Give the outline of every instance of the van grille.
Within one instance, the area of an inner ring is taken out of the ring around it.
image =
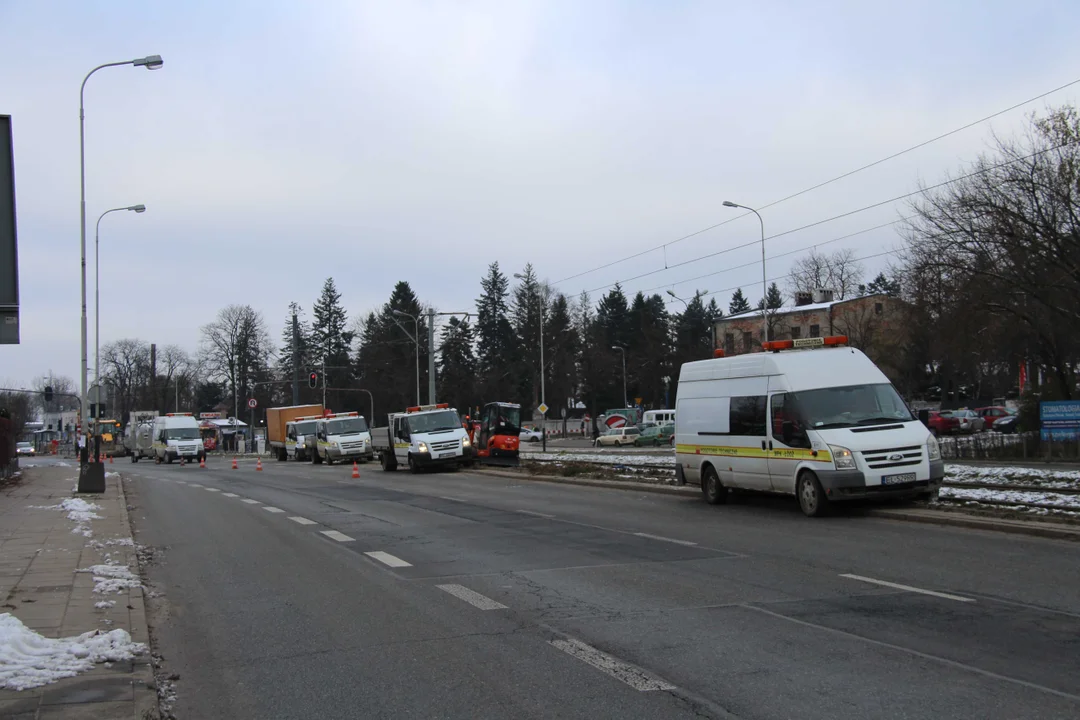
[[[917,465],[922,462],[924,449],[921,445],[861,452],[863,459],[870,469],[882,469]]]
[[[457,449],[460,444],[458,440],[454,440],[450,441],[446,441],[430,444],[432,450],[437,452]]]
[[[355,441],[351,442],[341,443],[341,452],[362,452],[364,449],[364,441]]]

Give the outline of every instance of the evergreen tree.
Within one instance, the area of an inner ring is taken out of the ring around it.
[[[713,312],[720,312],[713,301],[707,307],[703,301],[703,293],[699,291],[689,303],[683,313],[672,317],[674,344],[672,369],[669,375],[669,405],[673,407],[676,400],[676,390],[683,363],[710,358],[712,354]]]
[[[512,321],[522,362],[518,392],[518,400],[523,406],[523,417],[527,417],[531,409],[540,403],[540,354],[539,349],[541,316],[547,316],[545,299],[547,288],[540,283],[531,264],[526,265],[519,282],[513,292]]]
[[[442,328],[439,364],[437,380],[437,396],[440,402],[446,402],[462,413],[470,413],[475,400],[476,372],[476,362],[473,350],[473,330],[467,321],[459,321],[453,320]]]
[[[782,308],[784,303],[783,296],[777,284],[774,282],[769,285],[764,301],[768,310],[776,310]],[[755,309],[761,310],[763,301],[759,301]]]
[[[622,367],[623,355],[616,347],[629,348],[631,336],[631,321],[628,303],[620,285],[616,284],[601,300],[598,305],[594,324],[587,342],[593,344],[590,383],[603,410],[624,406]],[[631,359],[628,354],[626,359],[628,364]]]
[[[733,315],[743,313],[752,309],[741,288],[738,288],[733,295],[729,305],[729,314]]]
[[[580,342],[575,323],[571,316],[570,306],[565,295],[559,294],[552,301],[550,311],[545,320],[545,342],[546,393],[547,403],[553,410],[549,412],[549,417],[559,417],[561,413],[557,408],[571,407],[578,394],[578,357],[580,350]]]
[[[421,373],[419,379],[421,393],[426,386],[427,368],[426,325],[421,306],[408,283],[400,280],[387,303],[376,313],[369,313],[360,325],[360,336],[354,364],[356,375],[364,377],[360,385],[372,393],[375,406],[380,412],[395,412],[422,402],[417,396],[417,347],[414,341],[418,329],[421,342],[419,360]],[[419,328],[415,327],[414,319],[419,314]],[[411,317],[395,315],[395,310],[406,314]],[[384,418],[372,421],[381,424]]]
[[[309,360],[321,374],[323,365],[326,369],[323,380],[328,388],[351,388],[353,382],[350,364],[350,350],[354,334],[347,329],[347,315],[332,277],[327,277],[320,296],[313,306],[314,318],[311,329],[311,356]],[[358,400],[355,393],[346,394],[340,390],[327,391],[327,404],[334,409],[346,410],[357,404]],[[347,403],[349,408],[344,407],[341,403]]]
[[[888,279],[882,271],[867,285],[859,285],[858,289],[859,295],[882,294],[899,297],[901,292],[901,282],[897,279]]]
[[[310,340],[310,325],[303,317],[302,307],[296,302],[291,301],[282,332],[282,339],[278,354],[277,373],[282,382],[275,394],[276,401],[286,404],[292,404],[292,384],[294,364],[293,343],[293,318],[294,312],[298,319],[299,335],[297,346],[297,364],[300,386],[300,403],[309,403],[317,400],[321,401],[321,392],[317,399],[308,384],[308,374],[314,363],[311,357]]]
[[[508,305],[509,285],[506,276],[501,273],[498,263],[494,262],[488,268],[488,274],[481,280],[482,294],[477,300],[477,362],[479,374],[482,380],[477,404],[498,401],[507,401],[515,396],[517,371],[519,370],[517,346],[514,329],[508,317]]]
[[[644,405],[648,407],[660,407],[664,405],[664,380],[670,369],[670,359],[669,316],[662,298],[658,295],[646,296],[640,292],[635,295],[630,309],[631,329],[627,354],[628,396],[632,403],[635,397],[641,397]]]

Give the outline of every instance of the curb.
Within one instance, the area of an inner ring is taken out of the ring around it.
[[[1080,542],[1080,528],[1060,527],[1044,522],[1020,520],[1007,520],[967,516],[951,513],[916,510],[905,510],[888,508],[866,509],[865,516],[895,520],[1002,532],[1008,534],[1021,534]],[[700,492],[698,488],[691,486],[670,486],[639,483],[568,478],[483,469],[474,470],[474,474],[511,478],[528,481],[634,491],[689,497],[697,497]]]

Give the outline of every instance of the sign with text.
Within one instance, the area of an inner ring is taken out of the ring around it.
[[[1040,403],[1040,414],[1041,440],[1075,440],[1080,439],[1080,401],[1046,401]]]
[[[15,193],[14,152],[11,116],[0,114],[0,344],[20,344],[19,319],[19,296]]]

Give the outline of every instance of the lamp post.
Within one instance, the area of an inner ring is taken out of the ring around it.
[[[93,74],[103,68],[128,65],[155,70],[163,66],[163,59],[158,55],[151,55],[142,58],[103,64],[94,68],[85,76],[80,88],[79,128],[80,136],[80,226],[81,264],[81,404],[82,425],[81,431],[87,439],[83,450],[80,455],[80,465],[85,466],[88,460],[89,446],[89,425],[87,419],[87,386],[88,364],[87,330],[86,255],[86,211],[85,188],[85,124],[84,97],[86,83]],[[83,477],[85,473],[80,473],[79,491],[90,491],[89,484],[84,488]],[[103,476],[97,484],[99,488],[103,483]]]
[[[623,389],[624,391],[624,409],[629,407],[627,392],[626,360],[626,355],[625,348],[621,346],[613,345],[611,349],[620,351],[622,358]]]
[[[419,315],[412,315],[400,310],[393,310],[392,315],[404,317],[414,320],[414,336],[409,337],[415,342],[416,362],[416,404],[421,406],[420,387],[420,371],[419,348],[419,336],[418,331]],[[402,330],[408,335],[407,331],[402,326]]]
[[[541,388],[541,404],[546,408],[545,379],[546,371],[544,357],[544,314],[546,307],[546,297],[541,299],[541,305],[539,319],[540,380]],[[542,413],[542,448],[546,453],[546,413]],[[514,273],[513,277],[520,280],[526,280],[525,276],[519,273]]]
[[[109,213],[120,211],[133,211],[137,213],[143,213],[146,209],[144,204],[138,204],[133,206],[114,208],[103,212],[97,220],[95,230],[95,357],[94,378],[95,384],[100,388],[99,362],[100,336],[100,284],[99,261],[99,237],[101,220]],[[95,415],[94,429],[95,443],[95,452],[94,457],[100,459],[100,406]],[[97,402],[100,405],[100,397]]]
[[[725,200],[722,206],[733,208],[738,208],[745,209],[755,214],[758,218],[761,230],[762,269],[763,291],[762,305],[763,319],[763,342],[769,341],[768,332],[767,299],[767,291],[765,247],[765,234],[763,220],[759,212],[750,207]]]

